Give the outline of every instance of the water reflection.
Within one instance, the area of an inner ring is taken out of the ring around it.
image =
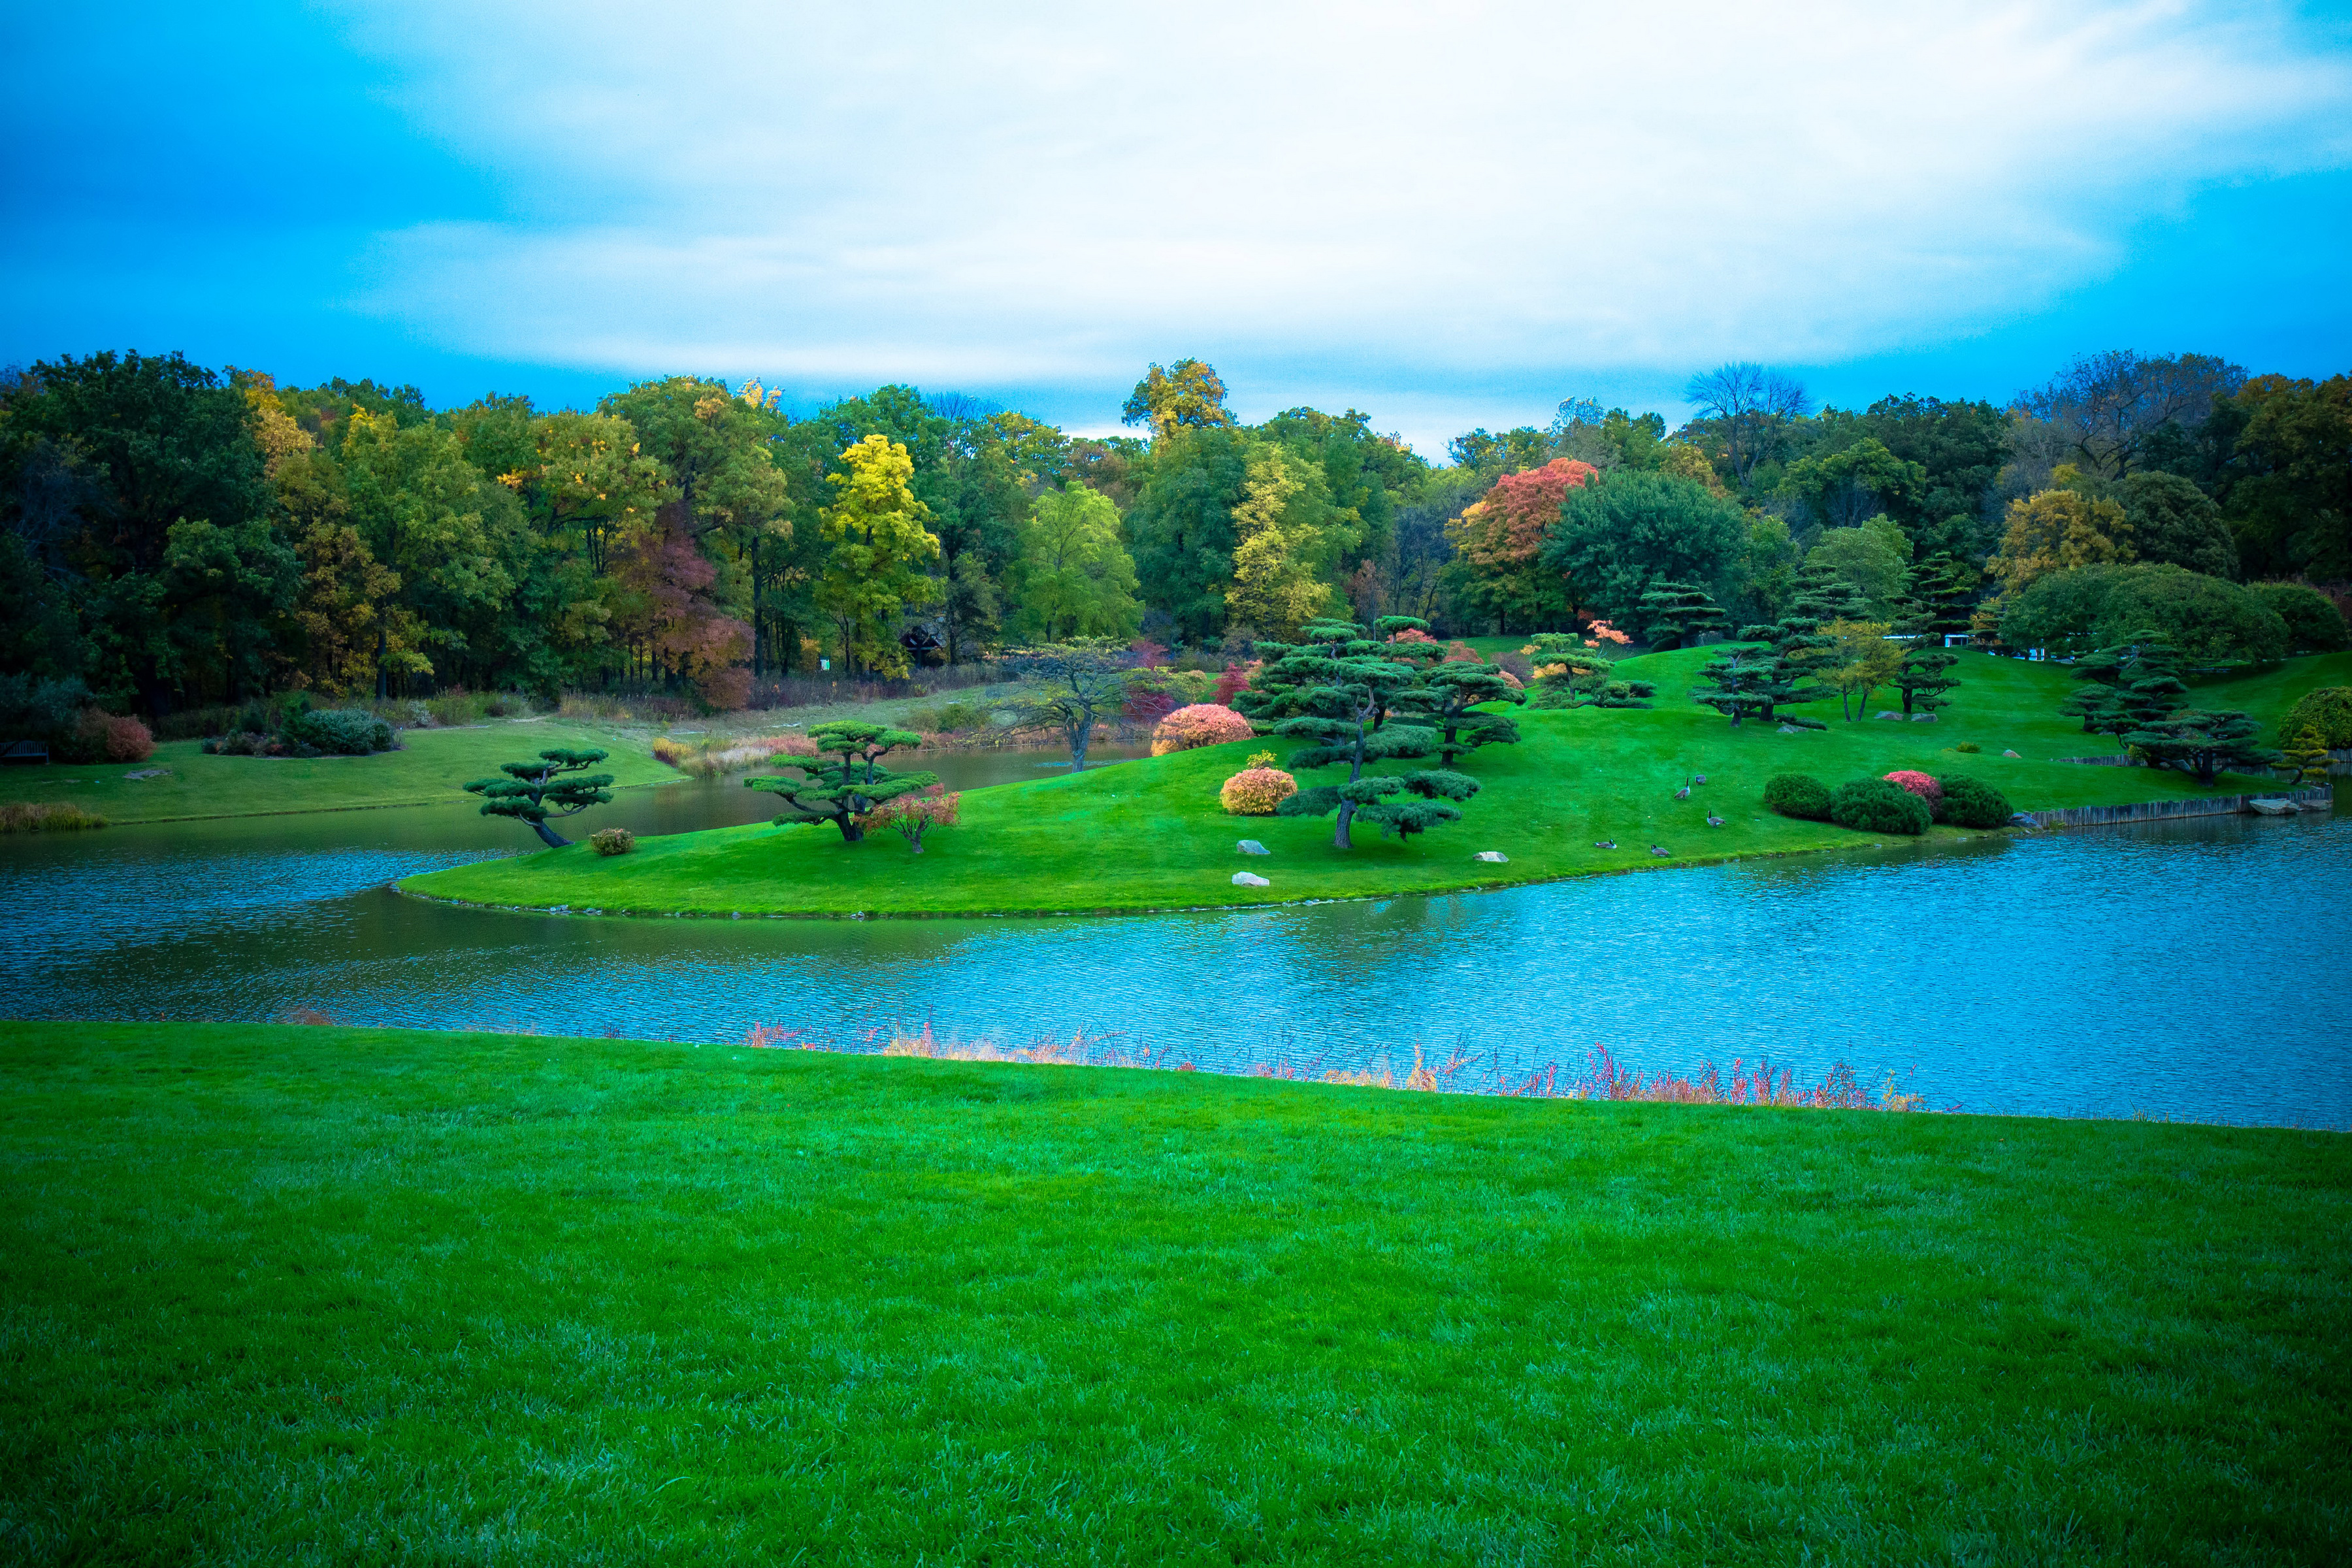
[[[2352,969],[2338,953],[2352,905],[2352,827],[2333,818],[2220,818],[1933,847],[1909,846],[1586,879],[1497,893],[1212,913],[1073,921],[600,921],[453,910],[399,898],[384,885],[415,870],[530,847],[517,828],[457,807],[234,820],[12,840],[0,852],[0,1012],[17,1016],[268,1018],[314,1006],[352,1022],[734,1040],[757,1021],[845,1037],[887,1021],[1017,1041],[1081,1030],[1232,1069],[1276,1054],[1340,1067],[1466,1042],[1484,1077],[1579,1061],[1595,1042],[1651,1068],[1768,1056],[1812,1078],[1841,1058],[1874,1079],[1891,1068],[1937,1105],[2052,1113],[2146,1114],[2336,1126],[2352,1125]],[[651,832],[761,819],[768,808],[751,793],[725,784],[630,792],[598,819]],[[1037,758],[993,756],[978,762],[1025,776]]]

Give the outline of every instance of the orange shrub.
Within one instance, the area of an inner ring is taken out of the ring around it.
[[[1275,767],[1251,767],[1228,778],[1221,787],[1220,797],[1224,811],[1230,815],[1255,816],[1272,815],[1282,801],[1298,791],[1294,775]]]
[[[1153,731],[1151,752],[1155,757],[1198,747],[1251,739],[1255,733],[1248,721],[1232,709],[1209,702],[1178,709],[1160,721]]]

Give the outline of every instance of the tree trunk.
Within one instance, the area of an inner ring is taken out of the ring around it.
[[[849,814],[845,813],[836,819],[845,841],[850,843],[861,842],[866,835],[862,825],[854,821]]]
[[[384,667],[384,660],[388,646],[387,628],[379,616],[379,637],[375,658],[376,667],[376,696],[378,700],[384,700],[387,696],[387,673]]]
[[[1089,748],[1093,721],[1089,716],[1083,721],[1069,734],[1073,756],[1073,772],[1081,772],[1085,770],[1087,754]]]
[[[1338,808],[1334,842],[1335,847],[1343,850],[1350,850],[1352,847],[1350,837],[1350,825],[1355,807],[1352,802],[1343,800]]]
[[[558,848],[569,847],[572,842],[558,834],[543,821],[531,823],[536,833],[549,847]]]

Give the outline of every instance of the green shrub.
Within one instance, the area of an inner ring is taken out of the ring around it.
[[[2059,657],[2071,657],[2153,635],[2177,649],[2190,666],[2273,661],[2287,653],[2288,629],[2281,616],[2252,592],[2237,584],[2169,564],[2096,564],[2050,574],[2018,595],[2001,619],[1999,637],[2011,647],[2042,647]]]
[[[588,841],[601,858],[629,854],[634,848],[634,836],[628,828],[610,827],[589,834]]]
[[[1981,747],[1978,742],[1962,742],[1955,744],[1954,751],[1960,753],[1969,754],[1975,754],[1980,752]]]
[[[955,700],[947,703],[938,710],[937,731],[946,732],[961,732],[988,728],[992,720],[989,710],[978,704],[961,700]]]
[[[1895,784],[1880,779],[1860,779],[1841,786],[1831,795],[1830,819],[1840,826],[1866,832],[1916,836],[1926,833],[1933,820],[1927,802]]]
[[[2279,732],[2283,738],[2294,736],[2308,727],[2324,746],[2332,749],[2352,748],[2352,687],[2338,686],[2316,689],[2304,695],[2280,724]]]
[[[288,709],[281,731],[286,741],[294,748],[341,755],[363,755],[394,749],[394,733],[390,723],[372,713],[358,710],[314,710],[304,707]]]
[[[1940,779],[1943,794],[1933,813],[1936,821],[1969,828],[1990,828],[2005,825],[2013,812],[2011,805],[1999,789],[1976,778],[1954,776]]]
[[[1826,785],[1810,775],[1787,773],[1773,776],[1764,786],[1763,798],[1768,807],[1779,815],[1805,820],[1826,821],[1831,819],[1832,795]]]
[[[2263,583],[2251,585],[2248,592],[2278,615],[2286,626],[2290,653],[2344,651],[2352,641],[2352,628],[2348,628],[2344,615],[2328,597],[2304,584],[2289,583]]]

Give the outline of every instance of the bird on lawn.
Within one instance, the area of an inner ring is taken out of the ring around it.
[[[1595,841],[1594,847],[1606,850],[1614,850],[1617,847],[1614,841]]]
[[[1664,847],[1654,845],[1650,847],[1649,852],[1653,857],[1670,858],[1671,852]]]
[[[1706,819],[1707,825],[1712,827],[1719,827],[1724,825],[1724,819],[1719,816],[1710,815]]]
[[[1675,792],[1674,798],[1677,800],[1685,800],[1689,798],[1690,793],[1690,786],[1686,785]]]

